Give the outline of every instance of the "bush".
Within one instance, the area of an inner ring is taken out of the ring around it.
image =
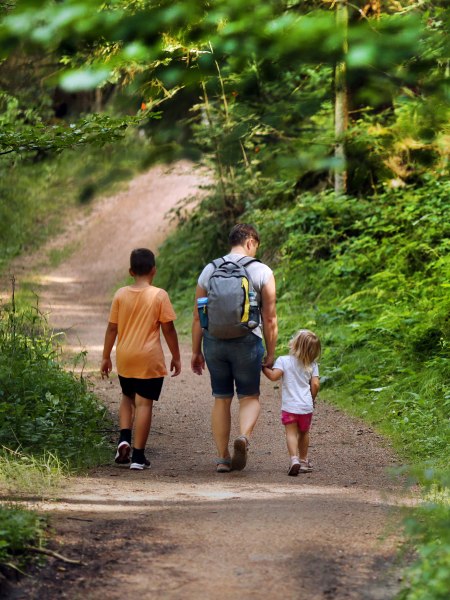
[[[450,504],[448,492],[449,486],[449,472],[424,472],[434,483],[427,487],[427,502],[421,507],[413,512],[406,522],[406,528],[416,555],[415,561],[405,573],[405,583],[404,587],[397,600],[423,600],[429,598],[433,600],[447,600],[450,586]]]
[[[34,456],[43,456],[50,453],[71,468],[84,467],[95,464],[104,457],[107,450],[107,441],[101,432],[108,420],[105,407],[101,406],[84,378],[64,370],[58,361],[58,349],[54,339],[46,331],[44,322],[36,310],[20,313],[3,308],[0,313],[0,445]]]
[[[13,506],[0,505],[0,565],[16,567],[17,563],[19,567],[23,565],[27,559],[27,550],[29,546],[38,545],[43,536],[45,519],[33,512],[24,510]]]

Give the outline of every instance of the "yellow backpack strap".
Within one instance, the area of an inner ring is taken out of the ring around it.
[[[247,323],[249,318],[249,282],[247,278],[246,277],[242,277],[242,287],[244,290],[244,309],[241,321]]]

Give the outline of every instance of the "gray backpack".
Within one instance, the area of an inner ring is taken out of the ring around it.
[[[228,339],[240,337],[249,334],[251,330],[248,325],[250,305],[248,292],[255,291],[247,272],[246,267],[253,262],[260,262],[252,257],[243,257],[237,261],[232,261],[221,258],[212,262],[215,268],[209,280],[207,292],[208,298],[208,330],[213,336],[223,339]]]

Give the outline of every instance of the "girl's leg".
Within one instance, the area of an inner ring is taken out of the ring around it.
[[[298,430],[297,423],[289,423],[285,425],[285,430],[287,446],[289,454],[291,458],[298,455],[299,439],[299,434]]]
[[[299,432],[298,441],[298,448],[300,460],[307,460],[308,458],[308,454],[309,444],[310,438],[309,431],[305,432]]]

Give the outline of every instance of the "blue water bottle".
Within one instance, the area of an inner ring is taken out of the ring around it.
[[[260,316],[258,303],[256,297],[256,293],[253,291],[249,291],[249,317],[247,325],[249,329],[254,329],[260,325]]]
[[[201,326],[204,330],[208,328],[208,317],[207,308],[208,298],[206,297],[199,297],[197,300],[197,304],[200,322]]]

